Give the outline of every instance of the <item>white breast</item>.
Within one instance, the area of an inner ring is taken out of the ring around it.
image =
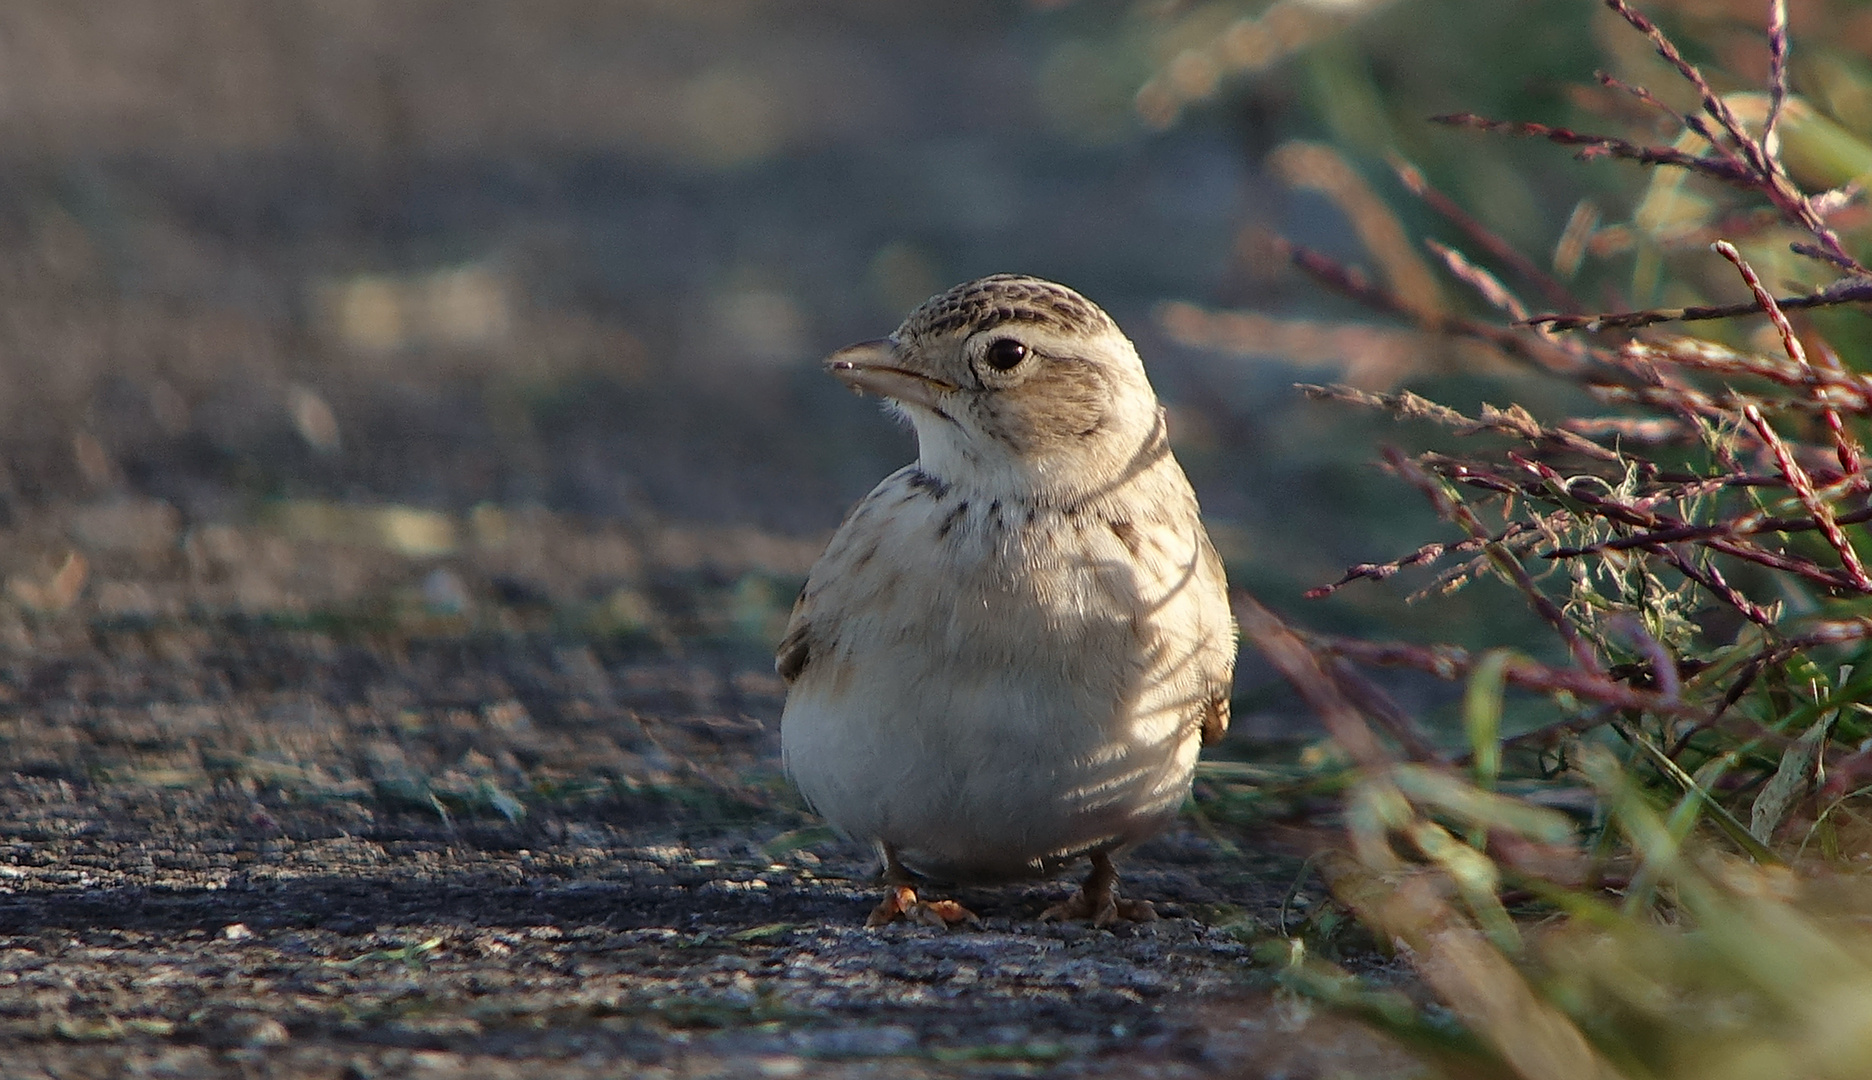
[[[837,620],[790,692],[781,727],[787,769],[818,812],[848,836],[893,844],[912,867],[948,879],[1020,877],[1084,851],[1128,845],[1163,827],[1185,797],[1199,746],[1203,710],[1214,700],[1218,653],[1224,685],[1233,656],[1232,631],[1220,579],[1205,567],[1194,503],[1177,473],[1181,497],[1128,509],[1104,504],[1072,514],[917,493],[898,473],[855,512],[814,571],[813,617]]]

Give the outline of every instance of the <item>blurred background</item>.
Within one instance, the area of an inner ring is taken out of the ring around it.
[[[1379,322],[1285,271],[1268,238],[1278,233],[1366,266],[1425,308],[1481,310],[1406,235],[1450,233],[1395,178],[1401,159],[1503,236],[1587,287],[1597,271],[1632,282],[1632,215],[1649,179],[1637,166],[1574,163],[1563,150],[1438,128],[1427,117],[1456,110],[1624,131],[1640,108],[1592,82],[1601,67],[1675,94],[1642,38],[1590,0],[532,0],[524,4],[453,0],[13,0],[0,9],[0,522],[7,530],[0,636],[24,648],[48,615],[157,620],[199,610],[310,614],[365,604],[478,626],[522,626],[538,610],[567,625],[668,643],[711,633],[764,650],[818,547],[848,504],[914,452],[908,433],[822,375],[817,360],[839,344],[884,333],[928,294],[985,272],[1026,271],[1069,283],[1105,306],[1139,342],[1235,580],[1312,625],[1425,638],[1519,635],[1519,603],[1485,590],[1413,609],[1388,585],[1307,604],[1300,591],[1442,535],[1412,492],[1369,467],[1381,442],[1429,437],[1299,397],[1295,381],[1429,387],[1459,408],[1560,393],[1492,358]],[[1872,8],[1840,0],[1793,3],[1797,87],[1847,129],[1872,130]],[[1647,6],[1733,85],[1764,72],[1763,2],[1672,0]]]

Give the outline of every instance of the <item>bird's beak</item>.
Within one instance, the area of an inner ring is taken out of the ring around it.
[[[941,396],[955,390],[955,385],[903,367],[889,338],[849,345],[833,354],[824,362],[827,370],[857,393],[872,393],[904,404],[917,405],[939,412],[938,402]]]

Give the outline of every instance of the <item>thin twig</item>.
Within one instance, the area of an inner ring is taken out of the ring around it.
[[[1479,550],[1490,544],[1507,543],[1528,533],[1542,533],[1538,526],[1516,521],[1500,534],[1480,539],[1472,537],[1458,541],[1430,543],[1399,559],[1385,563],[1362,563],[1349,568],[1339,580],[1307,590],[1302,596],[1311,599],[1323,598],[1357,580],[1382,581],[1408,568],[1434,563],[1449,554],[1457,554]]]
[[[1501,236],[1466,211],[1450,197],[1431,185],[1418,168],[1407,160],[1394,155],[1390,163],[1405,187],[1434,211],[1446,219],[1491,257],[1499,261],[1538,289],[1558,308],[1577,311],[1582,306],[1566,286]]]
[[[1862,470],[1861,447],[1843,428],[1836,426],[1834,431],[1836,458],[1846,476],[1855,480],[1855,486],[1862,491],[1868,486]],[[1838,355],[1827,342],[1822,341],[1818,343],[1819,368],[1832,376],[1841,377],[1845,376],[1845,369]],[[1838,414],[1835,409],[1827,414],[1837,420]]]
[[[1605,552],[1684,542],[1700,542],[1710,539],[1776,533],[1796,533],[1820,528],[1813,518],[1760,518],[1751,522],[1738,521],[1707,524],[1683,524],[1609,539],[1579,546],[1558,548],[1542,554],[1544,558],[1563,559],[1595,555]],[[1845,525],[1872,521],[1872,507],[1834,516],[1836,524]]]
[[[1828,254],[1863,272],[1863,268],[1844,248],[1812,200],[1797,189],[1767,139],[1767,124],[1762,139],[1751,138],[1737,116],[1696,67],[1685,60],[1675,46],[1657,26],[1622,0],[1605,0],[1608,6],[1649,37],[1659,54],[1696,88],[1704,111],[1717,122],[1746,162],[1749,175],[1743,182],[1766,196],[1789,221],[1811,232]],[[1785,60],[1786,54],[1785,11],[1780,14],[1782,29],[1778,45],[1772,32],[1774,16],[1771,12],[1771,104],[1768,124],[1772,124],[1780,105],[1772,100],[1777,85],[1785,98]],[[1774,73],[1778,49],[1781,68]]]
[[[1751,622],[1766,629],[1774,626],[1774,618],[1771,612],[1749,599],[1727,581],[1715,565],[1699,566],[1690,558],[1674,549],[1659,544],[1648,548],[1684,576],[1736,610]]]
[[[1635,329],[1664,322],[1693,321],[1726,318],[1761,313],[1760,304],[1752,301],[1745,303],[1653,309],[1593,315],[1557,313],[1537,315],[1527,320],[1527,324],[1545,326],[1557,331],[1581,330],[1595,332],[1612,329]],[[1781,310],[1805,310],[1859,303],[1872,302],[1872,279],[1861,276],[1842,279],[1812,293],[1775,299]]]
[[[1348,700],[1364,714],[1379,724],[1399,745],[1410,759],[1423,762],[1442,762],[1443,756],[1436,749],[1428,734],[1390,695],[1341,657],[1327,657],[1322,666]]]
[[[1512,357],[1533,362],[1562,373],[1577,371],[1581,363],[1577,357],[1528,333],[1491,325],[1463,317],[1413,309],[1394,294],[1372,282],[1364,273],[1344,265],[1321,253],[1282,239],[1277,239],[1277,250],[1283,251],[1294,266],[1323,284],[1371,308],[1407,319],[1426,331],[1481,340]]]
[[[1601,669],[1599,658],[1558,606],[1541,590],[1515,555],[1500,544],[1484,545],[1495,567],[1523,593],[1535,610],[1565,641],[1576,663],[1585,671],[1596,672]],[[1394,448],[1386,447],[1385,460],[1402,477],[1420,490],[1435,508],[1440,516],[1457,524],[1474,539],[1486,540],[1490,534],[1471,509],[1435,480],[1416,463]]]
[[[1601,461],[1620,461],[1615,452],[1574,431],[1541,426],[1523,407],[1513,406],[1507,409],[1484,405],[1480,419],[1471,417],[1407,391],[1396,394],[1375,393],[1339,384],[1330,385],[1298,384],[1297,388],[1311,398],[1340,401],[1385,410],[1399,419],[1426,420],[1443,425],[1462,435],[1490,432],[1509,435],[1553,450],[1576,453]]]
[[[1816,371],[1785,314],[1751,267],[1732,244],[1719,240],[1713,247],[1721,255],[1735,266],[1761,307],[1769,316],[1777,330],[1785,352],[1809,385],[1816,383]],[[1833,440],[1837,458],[1849,473],[1857,473],[1857,448],[1846,431],[1838,409],[1826,404],[1822,414]],[[1785,11],[1781,10],[1782,31],[1785,35]],[[1850,566],[1858,561],[1854,555],[1846,560]],[[1833,530],[1826,533],[1830,542],[1835,542]],[[1816,515],[1826,531],[1826,519]],[[1852,550],[1848,547],[1843,555]]]
[[[1666,445],[1696,438],[1696,432],[1681,419],[1672,417],[1592,417],[1588,418],[1572,418],[1562,421],[1562,428],[1589,437],[1596,434],[1612,435],[1622,445]]]
[[[1820,368],[1808,362],[1795,337],[1795,351],[1785,360],[1762,354],[1740,352],[1712,340],[1688,337],[1673,337],[1658,341],[1630,341],[1618,351],[1621,359],[1655,364],[1662,363],[1697,372],[1722,376],[1743,375],[1764,379],[1804,391],[1819,408],[1861,411],[1872,398],[1872,380],[1857,372],[1849,372],[1835,362]],[[1780,306],[1769,296],[1766,301],[1778,311]],[[1784,315],[1776,325],[1787,324]]]
[[[1681,126],[1699,135],[1716,151],[1723,154],[1730,160],[1740,162],[1726,144],[1715,138],[1700,118],[1692,114],[1681,113],[1656,96],[1645,87],[1625,82],[1606,72],[1596,72],[1596,77],[1603,86],[1624,92],[1646,105],[1672,118]]]
[[[1674,760],[1681,756],[1696,735],[1717,725],[1725,713],[1738,702],[1757,679],[1766,662],[1763,656],[1757,656],[1747,662],[1736,679],[1725,692],[1722,698],[1709,714],[1682,734],[1667,753]]]
[[[1431,239],[1425,239],[1425,245],[1438,256],[1452,275],[1469,286],[1487,302],[1518,322],[1527,319],[1527,310],[1524,304],[1490,272],[1472,262],[1461,252]]]
[[[1584,388],[1601,401],[1644,405],[1684,412],[1703,417],[1721,425],[1731,425],[1736,419],[1739,408],[1752,404],[1766,412],[1816,412],[1833,405],[1809,400],[1791,400],[1744,393],[1728,388],[1721,398],[1695,389],[1618,385],[1590,382]],[[1872,399],[1855,400],[1847,399],[1839,406],[1855,413],[1872,412]],[[1724,468],[1736,468],[1735,462],[1719,461]]]
[[[1348,701],[1337,683],[1327,673],[1313,650],[1272,612],[1244,592],[1236,592],[1232,601],[1243,636],[1255,645],[1265,659],[1288,681],[1318,716],[1334,740],[1357,764],[1369,768],[1381,767],[1391,759],[1357,708]]]
[[[1533,122],[1500,121],[1470,113],[1454,113],[1430,117],[1433,122],[1474,129],[1490,133],[1543,139],[1561,145],[1579,147],[1581,158],[1610,157],[1654,166],[1672,166],[1703,174],[1724,182],[1752,188],[1757,187],[1754,178],[1745,166],[1719,157],[1699,156],[1667,147],[1640,145],[1619,137],[1581,133],[1562,127]]]
[[[1478,577],[1492,562],[1484,553],[1441,572],[1428,584],[1406,597],[1406,603],[1417,603],[1429,597],[1449,592]],[[1570,519],[1566,512],[1559,511],[1546,515],[1535,515],[1536,524],[1531,528],[1498,542],[1518,557],[1525,557],[1544,539],[1551,539],[1554,534],[1548,526],[1549,521],[1562,528]]]
[[[1828,263],[1837,269],[1854,274],[1862,273],[1863,268],[1852,259],[1842,259],[1837,255],[1816,244],[1800,241],[1794,241],[1789,244],[1790,250],[1807,257]]]
[[[1831,506],[1818,498],[1810,478],[1757,408],[1751,405],[1744,407],[1744,415],[1750,425],[1769,448],[1782,472],[1823,535],[1839,554],[1846,573],[1853,586],[1860,592],[1872,592],[1872,583],[1857,553],[1838,525]]]
[[[1518,494],[1546,504],[1569,508],[1572,503],[1582,504],[1595,514],[1628,527],[1652,530],[1681,528],[1689,524],[1671,515],[1660,513],[1645,506],[1597,494],[1584,484],[1566,481],[1547,465],[1510,453],[1510,459],[1537,474],[1537,482],[1515,482],[1490,469],[1466,462],[1450,462],[1440,455],[1424,454],[1420,462],[1435,469],[1447,479],[1504,494]],[[1690,538],[1720,553],[1802,577],[1822,587],[1857,592],[1867,592],[1846,572],[1831,570],[1808,559],[1765,549],[1725,533]],[[1412,473],[1398,467],[1388,450],[1386,461],[1408,480]],[[1794,481],[1784,477],[1790,487]]]
[[[1656,24],[1621,0],[1606,0],[1607,6],[1650,39],[1658,54],[1697,90],[1702,107],[1720,126],[1755,173],[1764,177],[1769,170],[1760,155],[1760,148],[1748,135],[1735,114],[1714,90],[1698,68],[1688,62],[1674,44]]]
[[[1776,128],[1782,113],[1788,93],[1788,64],[1789,44],[1787,7],[1785,0],[1771,0],[1767,34],[1769,47],[1769,99],[1760,142],[1770,160],[1778,160],[1778,149],[1776,141]]]
[[[1635,688],[1595,672],[1553,667],[1517,655],[1509,658],[1504,666],[1504,682],[1518,688],[1546,694],[1567,693],[1578,699],[1621,708],[1672,716],[1698,716],[1702,709],[1688,702],[1673,700],[1655,692]],[[1304,638],[1318,651],[1369,666],[1404,667],[1427,673],[1449,682],[1467,678],[1478,660],[1466,650],[1455,646],[1425,646],[1402,643],[1383,643],[1309,633]]]

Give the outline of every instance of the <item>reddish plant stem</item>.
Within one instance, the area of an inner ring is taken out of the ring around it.
[[[1807,387],[1814,388],[1817,374],[1790,322],[1773,297],[1762,284],[1758,276],[1734,246],[1725,241],[1718,241],[1714,246],[1715,250],[1736,267],[1761,307],[1769,316],[1776,328],[1786,354],[1800,372]],[[1834,442],[1836,457],[1850,475],[1856,473],[1857,449],[1846,432],[1839,411],[1829,403],[1822,401],[1824,419]],[[1831,518],[1815,514],[1829,541],[1839,548],[1850,572],[1857,563],[1857,556],[1841,537],[1836,541],[1837,527],[1829,528]],[[1760,428],[1758,412],[1750,416],[1750,423]],[[1781,10],[1782,31],[1785,35],[1785,11]],[[1865,574],[1861,568],[1854,578],[1862,578]]]
[[[1428,313],[1412,309],[1389,291],[1375,284],[1362,272],[1343,265],[1323,254],[1281,239],[1279,245],[1295,267],[1321,283],[1367,306],[1408,320],[1427,332],[1464,337],[1485,342],[1506,354],[1563,373],[1577,371],[1581,361],[1557,346],[1543,341],[1531,333],[1492,325],[1459,316]]]
[[[1867,485],[1862,472],[1861,448],[1840,423],[1837,410],[1831,410],[1828,415],[1833,418],[1836,458],[1846,476],[1854,478],[1856,490],[1866,491]],[[1835,351],[1824,342],[1819,343],[1821,369],[1831,375],[1841,376],[1845,374],[1844,367]]]
[[[1288,681],[1318,716],[1336,743],[1360,766],[1373,770],[1387,764],[1390,758],[1357,708],[1348,701],[1337,683],[1327,673],[1313,650],[1276,615],[1244,592],[1236,592],[1232,601],[1243,636],[1255,645],[1265,659]]]
[[[1810,478],[1756,407],[1750,404],[1743,409],[1745,418],[1770,450],[1784,475],[1822,534],[1839,554],[1847,576],[1853,587],[1860,592],[1872,592],[1872,578],[1868,578],[1860,558],[1835,519],[1832,507],[1817,496]]]
[[[1653,545],[1648,549],[1663,559],[1680,573],[1720,599],[1757,625],[1770,630],[1774,625],[1773,616],[1768,610],[1750,600],[1727,582],[1718,568],[1713,565],[1698,567],[1693,560],[1670,548],[1660,545]]]
[[[1562,547],[1546,553],[1543,557],[1561,559],[1595,555],[1603,552],[1647,547],[1688,541],[1701,542],[1714,538],[1725,538],[1772,533],[1792,533],[1816,530],[1820,526],[1812,518],[1768,518],[1749,515],[1752,521],[1746,519],[1705,525],[1684,524],[1609,539],[1575,547]],[[1836,515],[1835,520],[1839,525],[1859,524],[1872,520],[1872,507]]]
[[[1557,308],[1576,311],[1582,306],[1566,286],[1493,230],[1471,215],[1452,199],[1429,183],[1420,170],[1402,157],[1391,158],[1392,167],[1407,190],[1448,221],[1491,257],[1513,270],[1518,276],[1532,284]]]
[[[1862,271],[1860,264],[1847,252],[1812,201],[1795,186],[1766,140],[1766,128],[1772,125],[1780,104],[1774,99],[1776,84],[1785,97],[1785,68],[1770,83],[1770,112],[1763,139],[1751,137],[1728,104],[1715,92],[1698,68],[1686,61],[1672,42],[1655,24],[1621,0],[1605,0],[1608,6],[1650,39],[1660,55],[1696,88],[1704,111],[1715,120],[1747,166],[1739,182],[1760,192],[1781,211],[1786,219],[1811,233],[1831,258]],[[1771,73],[1776,62],[1775,51],[1780,50],[1780,63],[1785,64],[1786,46],[1785,17],[1782,13],[1782,34],[1778,46],[1771,33]],[[1720,141],[1710,138],[1713,146]]]
[[[1408,391],[1395,394],[1376,393],[1342,385],[1297,384],[1297,388],[1311,398],[1340,401],[1383,410],[1400,419],[1424,420],[1442,425],[1463,436],[1487,432],[1504,434],[1555,450],[1576,453],[1605,462],[1623,462],[1619,454],[1582,434],[1563,428],[1541,426],[1525,409],[1515,406],[1506,409],[1484,405],[1481,418],[1472,418],[1446,406],[1428,400]]]
[[[1591,332],[1613,329],[1636,329],[1664,322],[1693,321],[1727,318],[1756,313],[1761,309],[1757,302],[1737,304],[1654,309],[1590,315],[1558,313],[1536,315],[1527,320],[1530,325],[1542,325],[1558,331],[1583,330]],[[1776,299],[1777,305],[1784,310],[1805,310],[1872,301],[1872,278],[1857,276],[1835,282],[1813,293]]]
[[[1484,543],[1495,567],[1521,591],[1535,610],[1564,640],[1576,663],[1584,670],[1596,673],[1603,667],[1596,653],[1552,599],[1542,592],[1517,557],[1500,543]],[[1420,490],[1443,518],[1454,522],[1474,539],[1488,541],[1491,535],[1469,506],[1454,496],[1416,463],[1395,448],[1386,447],[1385,459],[1398,474]]]
[[[1424,243],[1442,262],[1450,274],[1467,285],[1487,302],[1518,322],[1527,319],[1526,307],[1496,276],[1470,260],[1461,251],[1427,238]]]
[[[1777,126],[1784,107],[1788,91],[1787,65],[1789,50],[1788,18],[1786,0],[1772,0],[1767,31],[1770,64],[1769,79],[1769,101],[1760,139],[1765,156],[1778,164],[1775,139]]]
[[[1511,656],[1504,666],[1504,681],[1517,688],[1546,694],[1567,693],[1576,698],[1618,708],[1671,716],[1701,716],[1701,708],[1680,700],[1673,700],[1655,692],[1635,688],[1596,672],[1551,667],[1520,656]],[[1467,650],[1452,646],[1424,646],[1402,643],[1380,643],[1332,636],[1308,634],[1305,639],[1318,651],[1369,666],[1412,668],[1451,682],[1467,678],[1477,661]]]
[[[1673,166],[1704,174],[1731,184],[1752,188],[1758,187],[1745,163],[1694,155],[1666,147],[1644,146],[1616,137],[1576,132],[1566,128],[1534,122],[1514,122],[1497,120],[1470,113],[1454,113],[1431,117],[1433,122],[1474,129],[1490,133],[1539,138],[1562,145],[1580,147],[1581,158],[1610,157],[1651,165]]]
[[[1423,455],[1424,463],[1435,466],[1451,480],[1504,494],[1518,494],[1548,504],[1559,503],[1564,510],[1567,500],[1585,505],[1598,515],[1627,526],[1649,530],[1684,528],[1689,524],[1676,517],[1600,495],[1579,484],[1565,485],[1552,468],[1511,453],[1509,458],[1540,475],[1539,483],[1517,483],[1471,462],[1449,462],[1438,455]],[[1810,560],[1765,549],[1724,533],[1715,536],[1691,538],[1718,552],[1802,577],[1826,588],[1860,592],[1872,591],[1857,585],[1848,574],[1827,569]]]
[[[1653,22],[1621,0],[1606,0],[1607,6],[1650,39],[1658,54],[1697,90],[1702,107],[1722,128],[1731,141],[1735,152],[1740,154],[1752,170],[1759,174],[1766,171],[1766,163],[1760,158],[1760,149],[1746,132],[1735,115],[1715,92],[1698,68],[1688,62],[1668,37]],[[1712,136],[1705,135],[1714,146],[1717,142]]]
[[[1382,581],[1407,568],[1433,563],[1449,554],[1458,554],[1477,550],[1491,543],[1506,543],[1530,533],[1542,531],[1539,526],[1523,522],[1514,522],[1499,534],[1483,539],[1469,538],[1453,542],[1437,542],[1426,544],[1403,558],[1382,564],[1366,563],[1350,567],[1338,581],[1307,590],[1303,595],[1310,599],[1319,599],[1327,596],[1356,580]]]

